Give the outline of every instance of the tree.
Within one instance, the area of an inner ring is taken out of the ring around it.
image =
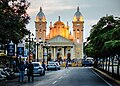
[[[97,56],[106,56],[105,49],[104,48],[105,42],[112,40],[120,40],[120,36],[119,31],[120,31],[119,24],[120,23],[118,19],[117,21],[113,16],[105,16],[107,17],[102,17],[98,22],[97,24],[93,25],[91,30],[90,35],[88,38],[89,44],[87,45],[92,45],[91,48],[92,46],[91,50],[92,49],[97,52],[94,52],[94,54],[91,54],[94,56],[98,54],[100,54]],[[87,50],[87,49],[88,48],[84,49]]]
[[[102,61],[103,67],[104,69],[104,62],[106,58],[106,70],[107,68],[107,62],[109,56],[109,60],[108,69],[110,64],[110,58],[112,62],[112,73],[114,74],[113,62],[114,58],[115,57],[116,57],[118,61],[117,70],[117,75],[119,75],[120,60],[119,55],[120,57],[120,50],[119,52],[120,46],[120,33],[119,35],[120,29],[120,18],[118,17],[111,16],[108,16],[104,17],[100,18],[100,19],[97,24],[93,25],[90,33],[90,37],[89,35],[87,42],[88,41],[86,46],[84,48],[86,49],[84,49],[86,53],[89,56],[90,55],[95,58],[101,58],[103,62]],[[109,69],[108,70],[109,72]]]
[[[1,18],[0,25],[0,43],[4,44],[8,43],[6,42],[12,40],[16,45],[25,35],[29,34],[29,32],[26,28],[26,24],[28,24],[30,19],[30,18],[26,11],[30,4],[31,3],[29,3],[25,0],[0,0],[0,20]]]

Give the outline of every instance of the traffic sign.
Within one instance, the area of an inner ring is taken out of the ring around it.
[[[17,47],[17,52],[18,56],[24,56],[24,47]]]
[[[7,55],[10,56],[15,56],[15,45],[14,44],[10,45],[11,44],[7,45]]]

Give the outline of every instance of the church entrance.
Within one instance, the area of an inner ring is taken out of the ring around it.
[[[51,53],[48,53],[48,57],[47,60],[50,61],[51,61]]]
[[[71,61],[71,53],[68,53],[67,55],[67,59],[70,63]]]
[[[61,52],[57,53],[57,60],[58,62],[62,61],[61,53],[59,53]]]

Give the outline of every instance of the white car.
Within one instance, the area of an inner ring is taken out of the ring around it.
[[[45,75],[45,71],[41,64],[39,63],[41,62],[32,62],[32,63],[34,67],[33,73],[36,74]]]
[[[49,61],[47,65],[47,70],[56,70],[60,69],[60,66],[58,62],[50,61]]]

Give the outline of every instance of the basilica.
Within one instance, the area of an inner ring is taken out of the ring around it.
[[[48,29],[47,26],[47,20],[45,15],[42,9],[42,7],[40,7],[40,10],[37,15],[35,21],[36,36],[38,43],[40,39],[43,43],[44,44],[40,43],[39,49],[38,47],[38,53],[39,51],[38,55],[39,59],[46,58],[44,59],[48,58],[51,60],[64,59],[82,59],[83,55],[83,23],[84,25],[83,17],[79,9],[79,7],[77,7],[77,8],[74,15],[73,16],[73,20],[71,21],[73,25],[72,30],[71,32],[70,30],[70,26],[69,28],[68,21],[66,25],[63,21],[62,22],[59,15],[58,20],[59,21],[56,21],[53,25],[51,21],[50,24],[49,28]],[[47,30],[49,29],[49,33],[47,36],[46,31]]]

